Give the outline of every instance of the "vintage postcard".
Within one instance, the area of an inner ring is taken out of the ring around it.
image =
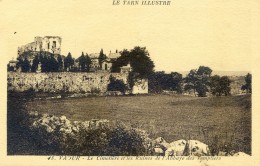
[[[257,104],[259,75],[259,35],[260,3],[256,0],[249,1],[239,0],[222,1],[218,0],[138,0],[134,1],[122,0],[89,1],[79,0],[68,0],[64,1],[54,0],[37,1],[29,0],[14,1],[0,0],[1,86],[1,165],[137,165],[201,165],[205,166],[222,165],[259,165],[259,104]]]

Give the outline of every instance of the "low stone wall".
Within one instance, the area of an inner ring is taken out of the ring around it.
[[[28,73],[8,72],[8,91],[23,92],[29,90],[33,90],[37,92],[41,91],[44,92],[71,92],[75,93],[84,92],[92,92],[99,93],[97,92],[103,93],[107,91],[107,86],[109,83],[109,79],[111,75],[117,79],[123,81],[126,85],[128,75],[123,73],[119,73],[99,72],[95,73],[67,72],[43,73]]]

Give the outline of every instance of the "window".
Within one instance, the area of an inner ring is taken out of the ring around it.
[[[53,48],[56,48],[56,41],[53,41]]]

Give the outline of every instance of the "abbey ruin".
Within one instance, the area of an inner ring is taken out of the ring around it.
[[[55,54],[60,54],[61,52],[61,41],[62,41],[61,37],[57,36],[50,36],[40,37],[38,36],[34,38],[34,42],[29,43],[25,45],[18,47],[18,56],[25,52],[32,51],[46,51]]]

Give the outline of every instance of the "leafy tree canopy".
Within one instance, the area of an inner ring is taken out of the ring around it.
[[[147,52],[146,47],[142,47],[136,46],[131,50],[129,51],[125,49],[119,53],[122,55],[113,63],[112,68],[112,72],[120,72],[120,67],[127,65],[129,63],[131,64],[132,70],[134,73],[138,73],[138,77],[147,77],[154,72],[154,63],[150,58],[148,51]]]
[[[231,87],[230,86],[231,81],[227,76],[223,76],[221,77],[217,75],[215,75],[211,77],[210,89],[213,96],[214,95],[219,96],[224,95],[226,96],[230,94]]]
[[[197,70],[195,69],[191,70],[187,76],[184,80],[186,84],[185,85],[184,89],[187,90],[193,90],[195,95],[196,95],[196,91],[199,97],[205,97],[207,92],[209,91],[210,79],[210,78],[212,71],[209,67],[204,66],[200,66]]]
[[[246,90],[247,93],[252,93],[252,76],[249,72],[245,77],[246,78],[244,78],[246,83],[243,85],[242,85],[241,89],[244,90]]]

